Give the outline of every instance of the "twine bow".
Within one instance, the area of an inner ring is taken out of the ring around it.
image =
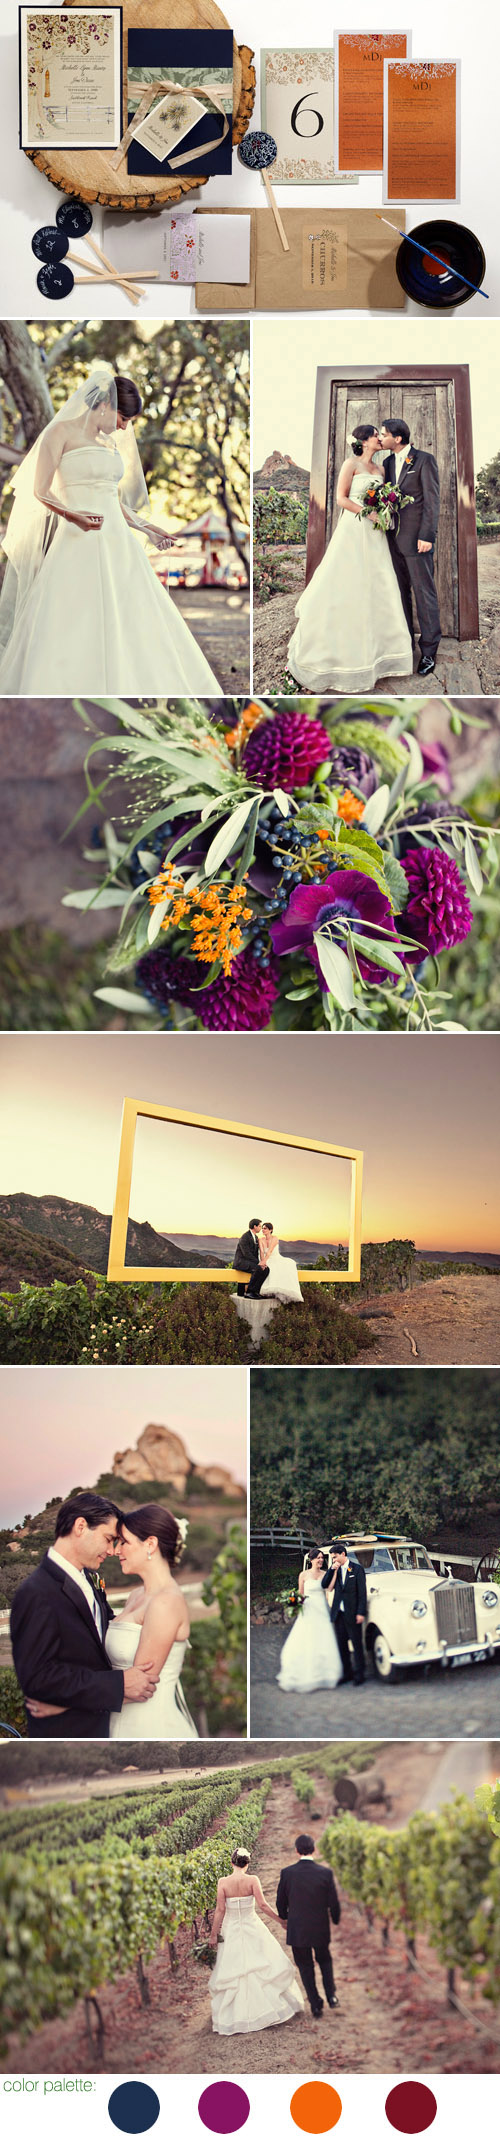
[[[125,157],[130,143],[135,137],[155,100],[169,94],[185,97],[189,94],[202,103],[203,98],[214,107],[223,119],[222,133],[178,156],[167,155],[165,161],[172,170],[198,159],[204,158],[225,139],[229,129],[229,122],[221,99],[224,93],[224,85],[186,87],[170,79],[146,85],[133,120],[127,128],[111,161],[111,167],[117,170]],[[129,87],[139,86],[135,77],[129,76]]]

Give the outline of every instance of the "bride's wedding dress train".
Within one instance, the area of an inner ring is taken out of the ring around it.
[[[87,532],[60,517],[39,571],[20,609],[11,637],[0,660],[0,692],[7,694],[46,695],[100,694],[105,691],[118,695],[217,695],[224,694],[187,625],[147,559],[139,536],[128,526],[120,506],[118,488],[123,472],[121,453],[93,443],[70,447],[64,454],[53,483],[62,501],[71,511],[99,513],[104,518],[100,531]]]
[[[222,1940],[210,1981],[213,2031],[225,2035],[249,2033],[283,2023],[304,2010],[304,1999],[290,1960],[259,1916],[253,1896],[227,1899],[222,1932]]]
[[[297,1266],[294,1260],[281,1254],[278,1243],[272,1251],[269,1260],[269,1275],[262,1288],[259,1299],[265,1304],[271,1297],[295,1302],[303,1303],[298,1276]]]
[[[320,564],[296,607],[297,624],[289,645],[288,664],[295,679],[312,690],[365,691],[382,678],[412,676],[413,668],[412,646],[387,539],[369,520],[343,510]],[[354,474],[349,498],[360,503],[375,478],[363,471]]]
[[[180,1681],[188,1640],[175,1640],[161,1672],[156,1690],[146,1702],[125,1701],[120,1712],[111,1713],[109,1738],[139,1738],[170,1741],[196,1737],[198,1733],[188,1711]],[[133,1665],[138,1648],[142,1627],[137,1621],[117,1617],[110,1622],[106,1637],[106,1652],[113,1668],[125,1670]]]
[[[312,1574],[306,1574],[304,1582],[305,1599],[281,1650],[280,1667],[277,1681],[281,1689],[287,1692],[312,1692],[321,1688],[335,1688],[342,1675],[342,1665],[325,1592]]]

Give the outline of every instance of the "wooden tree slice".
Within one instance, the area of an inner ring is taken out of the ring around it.
[[[152,189],[151,175],[128,177],[126,157],[119,171],[112,171],[107,152],[66,150],[26,150],[30,159],[60,191],[113,210],[146,211],[173,205],[191,191],[208,183],[208,174],[158,176]],[[256,81],[252,50],[234,43],[233,72],[233,143],[237,145],[247,130],[253,110]],[[127,74],[128,28],[167,27],[165,0],[126,0],[122,0],[124,47],[124,129],[127,122],[126,80]],[[172,0],[171,28],[228,28],[227,19],[214,0]],[[65,0],[65,7],[81,4],[81,0]]]

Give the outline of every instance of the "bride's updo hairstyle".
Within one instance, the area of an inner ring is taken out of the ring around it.
[[[180,1527],[170,1511],[154,1502],[142,1506],[129,1513],[123,1514],[120,1524],[120,1532],[123,1527],[140,1540],[146,1542],[151,1537],[156,1537],[161,1556],[172,1569],[179,1562],[183,1549],[183,1539]]]
[[[114,379],[114,385],[116,396],[117,411],[124,421],[132,420],[141,414],[143,406],[142,398],[138,388],[134,381],[125,375],[117,374]]]
[[[373,422],[369,424],[364,424],[356,426],[352,434],[351,448],[354,456],[359,457],[362,455],[363,445],[369,438],[376,434],[376,426]]]
[[[246,1869],[250,1861],[250,1852],[240,1846],[235,1849],[231,1856],[231,1862],[234,1867],[242,1870]]]

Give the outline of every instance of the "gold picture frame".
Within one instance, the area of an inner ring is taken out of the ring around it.
[[[333,1283],[359,1282],[361,1270],[361,1223],[363,1151],[211,1116],[204,1116],[140,1100],[124,1098],[116,1190],[110,1235],[107,1280],[117,1282],[235,1282],[246,1284],[251,1279],[243,1272],[228,1269],[161,1267],[139,1267],[126,1264],[125,1260],[136,1128],[138,1119],[143,1117],[256,1140],[351,1161],[351,1189],[348,1269],[336,1272],[329,1271],[299,1270],[300,1282]]]

